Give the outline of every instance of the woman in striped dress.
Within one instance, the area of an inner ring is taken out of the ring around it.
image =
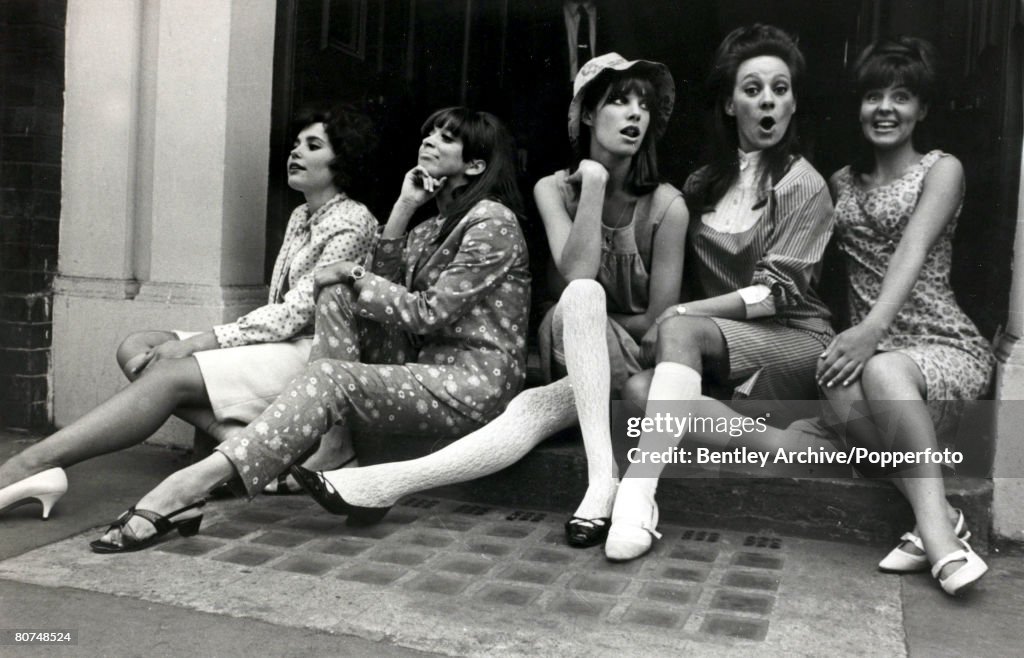
[[[647,415],[652,417],[655,401],[680,400],[696,403],[672,408],[675,415],[684,416],[702,398],[703,381],[733,388],[733,397],[781,400],[816,399],[815,362],[833,335],[827,310],[812,288],[824,249],[832,232],[832,205],[824,179],[798,154],[795,122],[796,100],[795,87],[804,67],[803,56],[788,34],[772,26],[756,25],[733,30],[720,45],[709,81],[715,100],[716,135],[714,160],[688,178],[683,191],[689,207],[699,221],[690,222],[687,282],[693,287],[690,301],[669,308],[659,319],[657,335],[647,337],[645,348],[654,352],[656,369],[636,375],[626,386],[626,398],[648,402]],[[610,560],[630,560],[649,551],[658,519],[654,494],[663,465],[633,464],[620,484],[605,551]],[[661,452],[676,445],[683,437],[646,432],[640,436],[639,454]],[[769,441],[773,433],[749,435],[748,442]],[[734,415],[723,405],[715,405],[713,417]],[[724,439],[711,435],[700,438],[720,443]],[[703,401],[700,416],[709,408]]]

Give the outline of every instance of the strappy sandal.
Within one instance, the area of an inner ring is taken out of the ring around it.
[[[96,553],[115,553],[139,551],[154,545],[165,535],[174,530],[184,537],[194,536],[199,532],[203,514],[178,521],[169,520],[188,510],[200,508],[207,502],[204,498],[196,502],[164,515],[148,510],[132,507],[117,518],[106,531],[108,533],[116,529],[120,531],[120,543],[114,543],[100,539],[90,542],[91,550]],[[127,523],[135,516],[141,517],[151,523],[157,531],[152,535],[140,540],[126,533]]]
[[[290,474],[287,469],[276,477],[273,485],[267,485],[262,492],[266,495],[274,496],[297,495],[305,492],[301,486],[292,486],[288,479]],[[353,455],[339,465],[319,470],[328,471],[337,470],[346,467],[357,459],[357,455]],[[294,476],[292,478],[294,482]]]
[[[910,530],[901,536],[899,545],[890,551],[878,564],[878,569],[885,573],[913,573],[927,570],[929,566],[928,558],[925,554],[923,543],[920,537]],[[962,510],[956,509],[958,517],[954,527],[954,532],[959,540],[968,541],[972,536],[966,525],[965,519]],[[908,541],[921,552],[917,554],[903,550],[902,545]]]

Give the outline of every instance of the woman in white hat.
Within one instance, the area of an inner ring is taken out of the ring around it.
[[[589,484],[587,494],[566,527],[569,544],[580,548],[600,544],[607,535],[616,486],[609,431],[609,400],[631,376],[641,370],[640,345],[661,312],[679,301],[688,213],[679,190],[658,181],[654,141],[664,132],[674,101],[674,83],[665,65],[643,61],[628,61],[613,52],[590,60],[577,75],[569,115],[569,134],[578,162],[537,182],[535,196],[564,293],[541,325],[541,342],[548,372],[558,379],[549,385],[526,390],[511,401],[505,412],[488,424],[439,451],[415,460],[324,473],[345,501],[359,506],[386,507],[412,492],[480,477],[512,465],[547,437],[580,421],[587,451]]]

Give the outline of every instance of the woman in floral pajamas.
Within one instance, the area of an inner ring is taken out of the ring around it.
[[[438,111],[424,123],[418,165],[405,176],[402,190],[375,249],[369,270],[346,260],[319,270],[316,276],[319,296],[312,361],[260,417],[204,460],[169,477],[120,518],[92,546],[97,553],[144,549],[172,529],[187,534],[199,531],[201,497],[213,487],[239,476],[249,495],[254,495],[337,422],[357,433],[365,429],[382,434],[411,432],[457,437],[493,419],[520,390],[524,381],[529,282],[527,249],[516,216],[520,201],[515,179],[513,142],[506,129],[493,115],[459,107]],[[441,214],[405,232],[415,210],[434,199]],[[356,509],[349,522],[369,521],[382,513],[374,509],[362,518]]]

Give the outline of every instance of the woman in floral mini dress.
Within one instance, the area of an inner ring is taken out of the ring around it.
[[[840,170],[830,180],[836,203],[837,234],[850,277],[850,309],[853,326],[837,336],[821,357],[817,375],[820,385],[850,440],[879,451],[922,452],[937,450],[936,430],[947,429],[955,420],[956,401],[975,399],[987,391],[994,362],[990,347],[957,304],[949,283],[953,234],[964,196],[964,173],[957,158],[937,150],[922,154],[913,143],[914,128],[926,117],[934,95],[935,69],[932,47],[922,40],[905,37],[870,45],[854,67],[862,131],[871,149],[871,157]],[[912,505],[917,524],[879,564],[882,571],[898,573],[926,570],[929,566],[944,591],[954,595],[978,580],[988,569],[966,541],[970,536],[961,513],[947,504],[940,465],[926,462],[887,473]],[[853,404],[868,411],[851,413]]]

